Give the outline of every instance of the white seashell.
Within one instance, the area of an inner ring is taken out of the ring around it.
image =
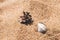
[[[38,32],[45,33],[46,33],[47,30],[46,25],[45,25],[42,23],[38,23]]]

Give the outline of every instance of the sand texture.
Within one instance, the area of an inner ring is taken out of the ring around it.
[[[60,40],[60,0],[0,0],[0,40]],[[19,18],[23,13],[23,11],[31,12],[29,13],[32,15],[32,19],[34,20],[33,24],[31,25],[26,26],[26,25],[20,23],[19,20],[21,18]],[[48,30],[46,34],[43,34],[39,32],[37,32],[37,26],[38,22],[40,22],[44,23],[47,27]]]

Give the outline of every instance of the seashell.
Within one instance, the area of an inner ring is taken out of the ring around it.
[[[42,23],[38,23],[38,32],[40,32],[44,34],[45,34],[47,30],[46,25]]]

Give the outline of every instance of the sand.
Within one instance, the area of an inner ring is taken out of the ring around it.
[[[60,40],[60,0],[0,0],[0,40]],[[23,13],[23,11],[31,12],[29,13],[31,14],[34,21],[32,25],[31,25],[25,26],[27,25],[22,24],[18,21],[20,21],[20,18],[19,18]],[[43,34],[37,31],[37,26],[38,22],[41,22],[45,24],[48,30],[47,30],[46,34]]]

